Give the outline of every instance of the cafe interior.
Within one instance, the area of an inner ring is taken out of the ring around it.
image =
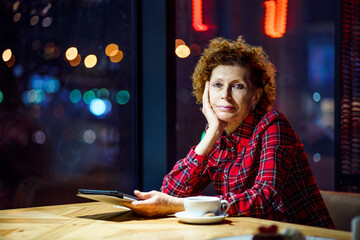
[[[304,145],[312,172],[337,228],[346,231],[351,231],[350,220],[360,213],[360,0],[261,0],[81,0],[0,0],[0,189],[0,209],[6,210],[91,202],[77,196],[78,189],[93,189],[116,190],[132,195],[135,189],[147,191],[160,189],[163,178],[180,158],[184,158],[191,147],[199,143],[206,124],[206,120],[192,93],[191,75],[198,60],[211,39],[219,36],[234,40],[241,34],[249,44],[263,47],[276,67],[277,92],[274,108],[284,113]],[[203,195],[217,195],[210,186],[204,190]]]

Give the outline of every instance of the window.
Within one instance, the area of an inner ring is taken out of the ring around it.
[[[135,127],[137,118],[136,99],[136,57],[134,49],[136,45],[136,29],[134,25],[135,3],[131,1],[99,1],[85,0],[83,1],[1,1],[1,58],[0,85],[0,121],[1,189],[0,208],[19,207],[75,202],[84,200],[76,197],[77,188],[117,189],[129,193],[137,186],[137,158],[134,154],[137,142]]]

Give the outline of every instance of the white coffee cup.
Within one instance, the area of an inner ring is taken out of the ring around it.
[[[353,218],[351,222],[351,228],[353,240],[360,240],[360,216],[356,216],[358,217]]]
[[[225,215],[228,210],[230,205],[229,204],[227,200],[221,200],[221,199],[217,197],[203,196],[195,196],[193,197],[188,197],[184,199],[184,206],[186,215],[190,217],[203,217],[205,214],[212,213],[215,215]]]

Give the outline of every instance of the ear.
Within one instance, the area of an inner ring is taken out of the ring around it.
[[[263,88],[259,87],[261,88],[258,88],[256,89],[254,94],[253,97],[252,102],[252,106],[255,106],[259,101],[263,94]]]

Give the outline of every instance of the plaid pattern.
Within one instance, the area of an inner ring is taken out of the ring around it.
[[[211,152],[206,155],[196,155],[194,146],[185,158],[178,161],[172,170],[164,179],[161,191],[170,195],[181,197],[196,195],[201,195],[202,190],[211,182],[220,198],[228,200],[230,204],[229,215],[234,216],[250,216],[254,217],[322,227],[335,228],[311,171],[304,148],[285,116],[278,112],[272,111],[263,116],[258,115],[251,111],[248,116],[233,134],[219,138]]]

